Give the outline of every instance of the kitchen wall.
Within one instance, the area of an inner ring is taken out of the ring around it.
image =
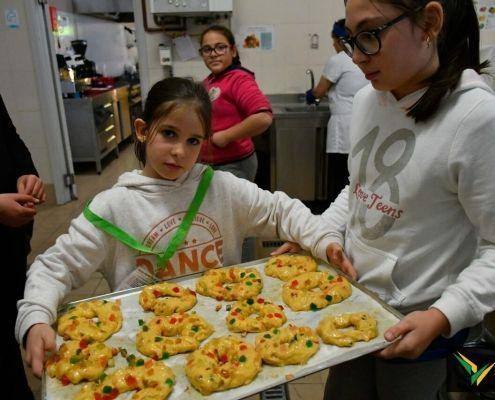
[[[25,5],[23,0],[0,0],[0,92],[15,126],[20,136],[26,144],[30,151],[34,162],[43,180],[48,183],[53,182],[49,154],[41,112],[41,103],[43,99],[43,93],[38,93],[36,81],[43,78],[37,75],[36,64],[33,59],[30,44]],[[4,15],[6,9],[13,9],[17,11],[19,22],[19,28],[10,28],[6,26]]]
[[[124,24],[102,19],[87,15],[79,15],[57,9],[57,17],[60,28],[58,37],[55,41],[55,48],[58,53],[66,54],[71,47],[70,42],[75,39],[83,39],[87,41],[86,58],[95,62],[97,72],[107,76],[121,76],[124,72],[124,66],[131,63],[128,53],[127,42],[127,35],[124,29],[124,25],[129,25],[131,28],[133,24]]]
[[[315,74],[315,79],[319,79],[323,68],[329,56],[336,53],[331,45],[331,28],[335,20],[343,17],[344,13],[343,1],[315,0],[234,0],[234,10],[231,22],[231,28],[236,35],[244,26],[261,25],[274,25],[274,50],[269,51],[240,49],[240,54],[243,65],[255,72],[258,83],[265,93],[301,93],[308,89],[310,84],[309,76],[304,73],[307,68],[312,68]],[[209,73],[202,61],[198,60],[174,63],[174,74],[180,76],[191,76],[197,79],[202,79]],[[319,38],[319,49],[310,49],[310,38],[311,34],[317,34]]]
[[[266,94],[278,93],[290,93],[303,92],[309,88],[309,77],[304,73],[307,68],[313,68],[317,81],[329,56],[335,53],[331,44],[330,32],[334,21],[344,16],[343,1],[315,0],[234,0],[234,9],[231,21],[231,28],[236,35],[243,27],[253,25],[274,25],[274,51],[240,50],[241,59],[244,66],[255,71],[258,83]],[[145,93],[153,83],[169,75],[170,70],[161,66],[158,59],[158,47],[160,43],[171,44],[171,38],[162,32],[146,32],[136,22],[136,28],[141,31],[138,35],[138,47],[147,50],[140,57],[140,68],[146,70],[150,82],[141,82]],[[209,72],[200,58],[188,61],[180,61],[174,50],[173,76],[185,76],[200,80],[207,76]],[[141,0],[135,0],[135,21],[142,21]],[[310,35],[316,33],[319,37],[319,49],[310,49]],[[200,36],[196,34],[201,31],[202,27],[193,27],[192,39],[197,42]]]

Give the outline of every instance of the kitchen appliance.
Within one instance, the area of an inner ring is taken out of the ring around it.
[[[150,12],[155,14],[182,15],[186,16],[189,15],[206,15],[209,13],[216,13],[233,12],[233,0],[149,0],[150,3],[149,8]]]
[[[97,75],[95,65],[95,63],[85,58],[85,55],[87,47],[87,40],[74,40],[70,42],[75,54],[71,60],[74,65],[73,67],[75,71],[75,78],[78,79],[91,78]]]
[[[75,82],[73,69],[67,65],[66,61],[63,55],[59,54],[56,54],[57,64],[61,86],[62,95],[64,98],[71,97],[75,96],[76,92],[77,92]]]

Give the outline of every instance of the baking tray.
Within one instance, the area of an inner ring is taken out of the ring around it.
[[[169,400],[188,399],[231,400],[244,398],[272,387],[316,372],[329,367],[384,348],[389,344],[383,337],[384,332],[399,321],[404,316],[380,300],[378,296],[354,281],[348,278],[353,286],[353,293],[349,298],[342,302],[317,311],[293,312],[282,300],[282,281],[265,275],[264,266],[268,258],[236,265],[238,267],[253,267],[260,271],[263,281],[263,289],[261,294],[265,299],[284,306],[287,322],[300,326],[308,326],[315,329],[322,317],[331,314],[365,311],[371,314],[378,322],[378,337],[368,342],[357,342],[351,347],[343,348],[321,343],[318,352],[304,365],[294,365],[277,367],[264,364],[258,376],[248,385],[204,396],[195,390],[188,381],[184,371],[184,367],[188,354],[175,355],[164,361],[176,374],[176,383]],[[138,319],[147,321],[155,315],[151,312],[143,312],[138,300],[143,286],[65,304],[59,311],[59,316],[71,305],[86,301],[98,299],[115,300],[120,299],[123,318],[122,329],[105,342],[109,346],[126,348],[128,353],[147,359],[135,348],[135,336],[139,329]],[[234,302],[219,302],[214,299],[197,294],[197,304],[192,310],[205,317],[214,326],[215,332],[204,343],[214,337],[232,334],[227,328],[225,320],[227,314],[226,305]],[[60,381],[43,374],[42,381],[42,400],[62,400],[71,399],[81,388],[83,384],[63,386]],[[179,282],[182,286],[195,290],[196,282],[203,272],[170,279],[171,282]],[[127,361],[120,355],[114,357],[115,365],[104,372],[109,375],[113,370],[127,366]],[[318,269],[336,275],[338,271],[326,264],[320,263]],[[243,339],[253,344],[257,333],[249,333]],[[118,400],[130,399],[135,391],[119,395]],[[57,345],[63,344],[63,339],[57,335]],[[216,312],[217,304],[223,305],[220,310]]]

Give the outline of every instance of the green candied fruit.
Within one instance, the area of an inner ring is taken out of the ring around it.
[[[328,302],[331,302],[333,298],[331,295],[326,295],[325,298]]]
[[[136,356],[134,354],[130,354],[126,359],[126,360],[130,366],[134,365],[135,364],[135,360]]]
[[[269,339],[272,337],[270,334],[266,334],[262,337]]]
[[[154,340],[156,342],[160,342],[164,339],[162,337],[158,336],[156,336]]]
[[[80,357],[76,356],[72,356],[70,359],[70,363],[72,364],[76,364],[81,360]]]
[[[318,309],[317,305],[315,303],[311,303],[310,305],[310,309],[313,311],[317,311]]]
[[[172,387],[174,384],[173,380],[170,378],[166,378],[168,379],[164,382],[170,387]]]
[[[137,360],[135,365],[137,366],[141,366],[144,365],[144,361],[143,359],[139,359]]]
[[[243,311],[239,308],[237,308],[234,310],[238,313],[241,313]]]
[[[245,272],[242,272],[240,275],[241,278],[244,278],[245,274]]]
[[[98,377],[98,381],[101,382],[107,377],[107,374],[103,373]]]
[[[199,331],[199,327],[195,325],[191,327],[191,329],[193,332],[197,332]]]
[[[248,276],[251,278],[255,278],[256,276],[254,273],[250,273]]]
[[[76,316],[72,316],[68,319],[73,320],[74,320],[78,317]]]
[[[306,343],[306,347],[311,348],[313,346],[313,342],[311,340],[307,340]]]
[[[101,323],[101,321],[97,321],[96,324],[97,327],[100,327]]]
[[[254,304],[254,300],[251,298],[247,300],[247,304],[250,305]]]
[[[162,355],[161,359],[164,360],[168,359],[170,356],[171,355],[167,352],[163,352],[165,353],[162,353]]]
[[[239,357],[239,361],[241,362],[245,362],[246,361],[246,357],[243,355]]]
[[[235,322],[235,318],[231,319],[229,322],[230,324],[234,324]]]
[[[103,393],[107,394],[111,393],[113,389],[112,387],[107,385],[108,386],[104,386],[102,390]]]
[[[232,306],[229,304],[227,305],[226,306],[226,311],[230,311]]]
[[[142,328],[143,331],[146,332],[150,329],[148,327],[147,325],[143,325]]]
[[[253,285],[252,284],[252,282],[250,281],[246,281],[246,285],[249,286]]]
[[[280,332],[279,329],[275,328],[275,330],[274,328],[272,332],[275,334],[278,334]]]
[[[334,279],[334,276],[330,274],[329,274],[327,278],[329,281]]]
[[[141,319],[139,319],[138,322],[139,326],[143,326],[144,325],[144,321]]]
[[[106,304],[109,302],[106,300],[101,301],[104,303],[102,304]]]

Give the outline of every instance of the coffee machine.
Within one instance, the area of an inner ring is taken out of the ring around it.
[[[72,40],[71,44],[74,51],[73,62],[72,68],[74,69],[75,75],[76,80],[95,77],[97,75],[95,65],[95,63],[85,58],[85,54],[87,47],[87,40]]]

